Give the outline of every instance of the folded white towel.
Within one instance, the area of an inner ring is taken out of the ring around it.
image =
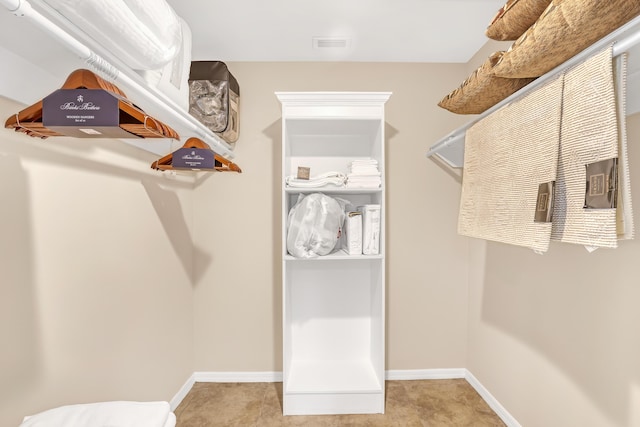
[[[376,170],[378,166],[377,163],[353,163],[350,165],[351,169],[364,168],[376,168]]]
[[[45,411],[32,416],[26,417],[20,427],[64,427],[75,426],[144,427],[165,427],[175,417],[170,417],[170,407],[168,402],[139,402],[113,401],[88,404],[81,404],[64,406]]]
[[[380,176],[381,172],[376,169],[365,169],[361,170],[357,169],[359,170],[351,170],[353,171],[348,174],[348,176]]]
[[[378,188],[382,185],[382,180],[379,175],[375,176],[354,176],[350,175],[347,177],[346,188]]]
[[[349,182],[346,184],[346,188],[353,188],[372,189],[376,189],[380,187],[382,185],[379,183],[357,183]]]
[[[347,179],[347,182],[381,182],[381,177],[379,176],[369,176],[365,175],[359,176],[353,176],[349,175]]]
[[[346,178],[344,174],[337,172],[328,172],[326,173],[312,177],[308,180],[304,179],[299,179],[294,176],[288,176],[285,180],[286,185],[290,187],[307,188],[315,188],[327,185],[340,186],[338,187],[344,186]]]
[[[378,168],[378,164],[377,160],[371,159],[358,159],[351,162],[350,161],[348,177],[359,175],[371,175],[380,176],[381,174]]]
[[[372,170],[376,171],[378,170],[378,166],[376,165],[351,165],[350,170],[351,171],[368,170]]]
[[[352,161],[351,164],[354,165],[367,165],[371,164],[376,165],[378,164],[378,161],[374,159],[366,158],[368,159],[357,159]]]
[[[363,159],[357,159],[350,162],[349,167],[350,172],[348,173],[347,178],[346,187],[351,188],[367,188],[365,189],[379,188],[382,183],[381,173],[378,168],[378,161],[370,158],[365,158]]]

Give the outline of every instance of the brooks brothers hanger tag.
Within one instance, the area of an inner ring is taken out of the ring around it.
[[[120,111],[118,98],[108,91],[100,89],[58,89],[43,99],[42,123],[45,127],[63,135],[82,138],[139,138],[139,136],[120,128]]]
[[[180,148],[173,153],[172,166],[178,169],[214,169],[214,160],[215,156],[213,151],[208,149],[192,148]]]

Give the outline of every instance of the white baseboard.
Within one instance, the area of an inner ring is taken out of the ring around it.
[[[489,406],[502,420],[508,427],[522,427],[520,424],[495,398],[477,379],[471,372],[465,369],[466,373],[465,379],[478,393]]]
[[[437,379],[456,379],[465,378],[467,370],[463,368],[452,368],[450,369],[433,369],[411,370],[387,370],[384,377],[388,380],[414,380]]]
[[[195,375],[196,374],[192,374],[172,399],[171,398],[170,405],[171,411],[174,411],[186,396],[196,382]]]
[[[192,377],[195,378],[195,382],[280,382],[284,379],[282,372],[195,372]],[[454,368],[450,369],[434,369],[412,370],[389,370],[384,373],[387,380],[409,380],[432,379],[448,379],[465,378],[467,373],[466,369],[462,368]]]
[[[444,369],[402,370],[387,370],[384,377],[388,380],[416,380],[459,379],[464,378],[474,388],[490,407],[502,420],[509,427],[522,427],[517,421],[473,375],[470,371],[464,368],[450,368]],[[282,372],[194,372],[170,402],[172,412],[179,405],[196,382],[281,382],[283,378]]]
[[[282,382],[283,378],[282,372],[194,372],[195,382]]]

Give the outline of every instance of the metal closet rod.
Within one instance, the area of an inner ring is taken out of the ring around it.
[[[454,144],[458,143],[462,144],[467,130],[476,123],[493,112],[513,101],[518,99],[530,91],[552,79],[562,72],[574,65],[578,64],[607,46],[613,43],[613,56],[616,57],[627,51],[640,42],[640,15],[608,35],[557,67],[530,83],[522,89],[487,110],[469,122],[448,134],[435,143],[427,152],[427,157],[438,155],[440,151]]]
[[[207,143],[213,151],[226,158],[233,158],[234,154],[229,144],[215,135],[187,112],[178,107],[173,101],[160,94],[156,94],[130,76],[137,75],[132,69],[121,69],[114,66],[108,61],[83,43],[79,41],[32,7],[28,0],[0,0],[0,4],[16,16],[27,18],[49,34],[53,36],[88,65],[106,79],[115,84],[121,82],[126,88],[128,92],[134,92],[136,100],[142,105],[149,103],[163,110],[167,115],[187,129],[193,134]]]

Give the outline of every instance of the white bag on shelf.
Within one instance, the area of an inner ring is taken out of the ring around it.
[[[351,211],[346,214],[345,223],[343,231],[343,236],[344,242],[343,246],[348,255],[362,255],[363,250],[362,241],[362,212],[358,211]]]
[[[344,208],[347,202],[343,200],[327,196],[322,193],[315,193],[307,195],[300,195],[298,200],[288,213],[287,248],[289,253],[295,257],[304,258],[310,258],[330,254],[334,249],[339,239],[345,216]]]

